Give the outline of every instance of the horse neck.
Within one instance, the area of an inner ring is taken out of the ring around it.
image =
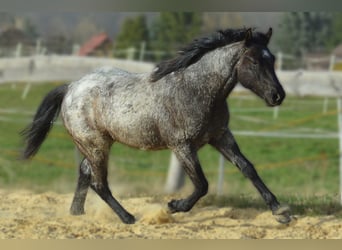
[[[200,88],[205,88],[209,91],[216,96],[221,95],[224,99],[228,96],[235,86],[237,82],[236,71],[236,66],[243,52],[243,45],[240,41],[239,43],[230,44],[207,53],[197,63],[193,65],[193,68],[189,68],[191,77],[196,78],[192,81]],[[193,76],[193,72],[198,72],[195,77]]]

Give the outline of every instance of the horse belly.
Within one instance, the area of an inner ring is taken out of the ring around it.
[[[149,119],[139,119],[134,121],[130,120],[126,120],[124,123],[122,117],[120,122],[113,122],[112,126],[110,133],[113,139],[118,142],[125,144],[131,147],[138,148],[144,150],[157,150],[166,148],[166,144],[161,137],[159,131],[158,127]]]

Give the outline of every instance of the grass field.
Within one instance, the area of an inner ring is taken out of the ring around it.
[[[56,123],[40,151],[30,163],[17,160],[18,152],[22,146],[21,139],[18,133],[28,124],[41,100],[49,90],[60,83],[33,84],[25,100],[21,98],[26,83],[14,83],[0,85],[0,188],[29,188],[39,192],[46,190],[60,192],[68,192],[73,191],[77,176],[77,172],[74,146],[61,124],[60,120]],[[332,139],[282,138],[235,136],[243,152],[255,165],[261,177],[274,193],[289,200],[294,199],[299,202],[306,197],[312,197],[329,202],[335,202],[339,200],[339,194],[338,139]],[[230,127],[234,131],[279,132],[311,134],[329,132],[337,132],[336,100],[330,99],[326,107],[327,111],[323,112],[323,99],[311,97],[302,98],[288,97],[279,109],[278,119],[273,119],[273,109],[266,107],[262,101],[251,95],[234,95],[229,98],[231,117]],[[141,195],[155,193],[161,194],[164,186],[170,155],[169,151],[148,152],[135,150],[115,143],[112,149],[110,164],[110,185],[123,195]],[[253,186],[230,163],[226,163],[225,174],[224,195],[234,197],[259,196]],[[210,183],[210,193],[215,194],[219,157],[219,153],[207,146],[199,151],[201,163]],[[185,188],[192,188],[188,180]]]

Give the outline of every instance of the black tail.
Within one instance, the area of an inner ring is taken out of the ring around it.
[[[23,159],[27,159],[32,157],[36,154],[47,135],[55,120],[59,114],[62,102],[67,91],[67,85],[62,85],[49,92],[43,100],[39,107],[31,124],[30,124],[20,133],[25,139],[25,143],[26,145],[22,155]]]

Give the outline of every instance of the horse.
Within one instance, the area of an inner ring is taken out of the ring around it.
[[[44,97],[31,123],[21,132],[25,145],[22,154],[23,159],[30,159],[36,154],[60,112],[65,128],[84,157],[80,164],[77,184],[70,210],[71,215],[84,215],[84,205],[89,187],[103,199],[125,224],[135,224],[135,217],[127,211],[113,196],[107,182],[109,152],[113,143],[118,142],[137,149],[148,150],[170,149],[175,155],[193,184],[195,190],[184,199],[174,199],[168,202],[169,213],[184,212],[191,210],[198,200],[208,193],[208,182],[203,172],[197,153],[200,148],[207,144],[212,146],[241,171],[243,175],[251,181],[278,222],[287,223],[291,222],[290,208],[286,205],[280,205],[276,197],[263,182],[252,163],[242,154],[228,126],[229,116],[227,98],[235,86],[239,83],[265,101],[267,106],[276,106],[281,104],[285,97],[285,92],[274,71],[275,57],[267,47],[272,35],[272,27],[265,34],[252,28],[219,30],[209,35],[195,39],[187,45],[173,58],[160,62],[151,73],[131,73],[115,68],[106,67],[95,70],[76,81],[56,87]]]

